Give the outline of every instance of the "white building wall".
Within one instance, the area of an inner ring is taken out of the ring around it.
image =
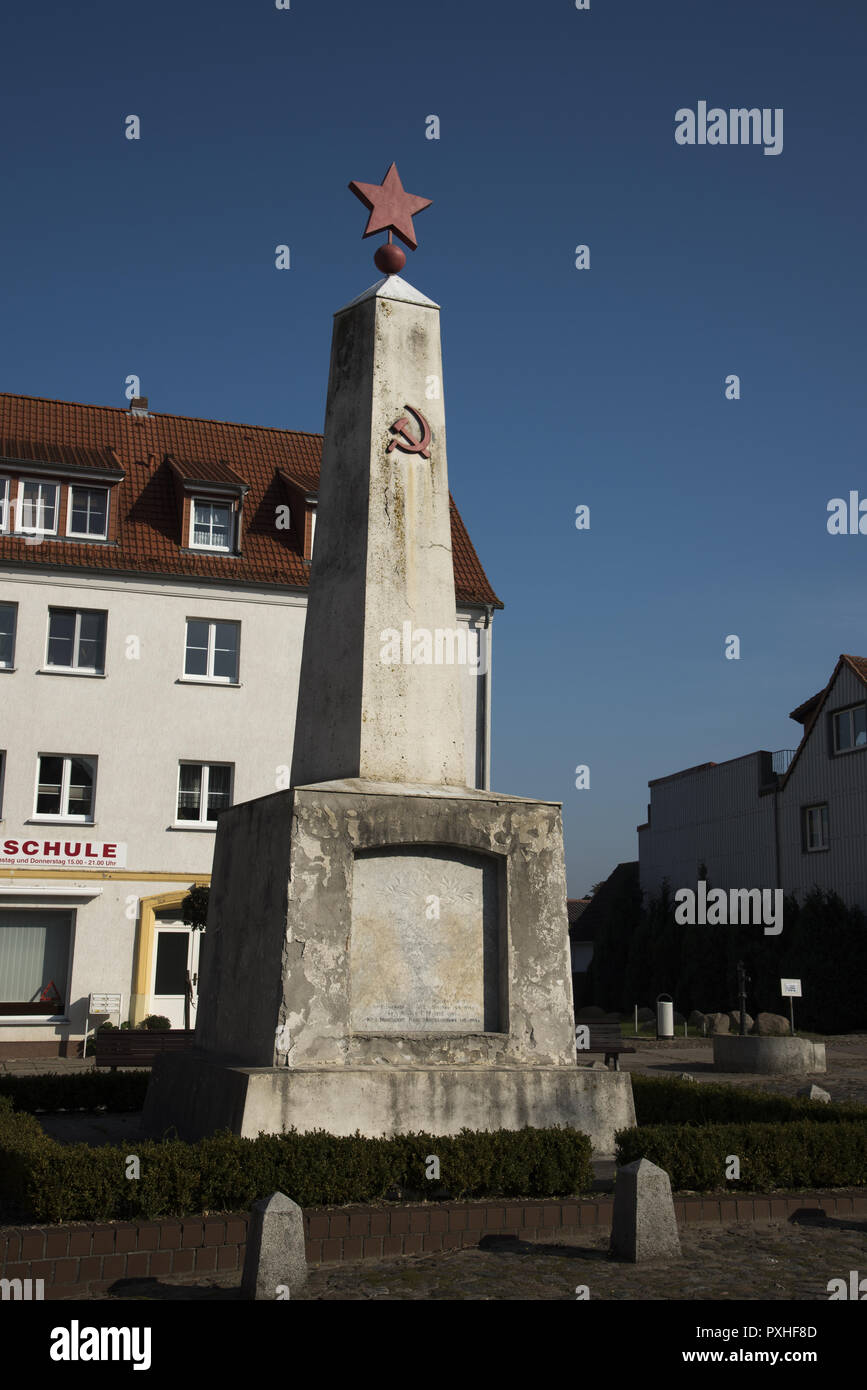
[[[759,752],[712,767],[696,770],[652,785],[649,825],[639,829],[640,883],[645,896],[658,894],[664,877],[668,877],[673,892],[682,887],[695,887],[699,864],[706,864],[709,882],[716,887],[775,887],[774,795],[759,796],[763,758]]]

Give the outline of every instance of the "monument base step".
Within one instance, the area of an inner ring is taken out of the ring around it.
[[[245,1138],[295,1128],[300,1132],[319,1129],[338,1135],[391,1136],[416,1130],[439,1135],[457,1134],[461,1129],[486,1130],[568,1126],[589,1135],[594,1152],[613,1153],[615,1131],[635,1125],[631,1080],[627,1072],[587,1071],[565,1066],[513,1067],[438,1067],[256,1068],[235,1066],[195,1053],[159,1056],[154,1065],[143,1118],[143,1133],[157,1139],[173,1128],[179,1138],[193,1141],[225,1128]]]

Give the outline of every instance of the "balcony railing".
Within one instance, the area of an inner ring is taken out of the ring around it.
[[[794,756],[796,750],[792,749],[783,749],[772,753],[772,769],[774,773],[780,776],[784,775],[787,771]]]

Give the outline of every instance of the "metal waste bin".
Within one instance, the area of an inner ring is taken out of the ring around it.
[[[674,1018],[673,999],[669,994],[659,994],[656,1001],[657,1021],[657,1039],[669,1039],[674,1037]]]

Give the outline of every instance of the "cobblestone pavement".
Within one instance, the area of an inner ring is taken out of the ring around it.
[[[827,1073],[804,1076],[762,1076],[746,1073],[721,1073],[713,1069],[711,1040],[685,1039],[657,1043],[641,1041],[635,1044],[637,1053],[622,1056],[620,1060],[621,1069],[650,1076],[673,1077],[687,1071],[698,1082],[711,1082],[737,1085],[792,1096],[812,1081],[829,1092],[833,1101],[867,1104],[867,1034],[858,1034],[826,1040]]]
[[[657,1300],[676,1301],[828,1301],[827,1281],[867,1268],[867,1221],[839,1218],[824,1225],[780,1223],[681,1229],[683,1258],[636,1265],[609,1260],[607,1253],[608,1234],[590,1232],[577,1243],[568,1245],[534,1245],[511,1238],[488,1238],[485,1248],[312,1268],[308,1284],[295,1301],[422,1300],[457,1301],[575,1301],[579,1285],[588,1288],[590,1300],[615,1301]],[[239,1274],[191,1285],[162,1281],[128,1281],[100,1300],[239,1300]]]

